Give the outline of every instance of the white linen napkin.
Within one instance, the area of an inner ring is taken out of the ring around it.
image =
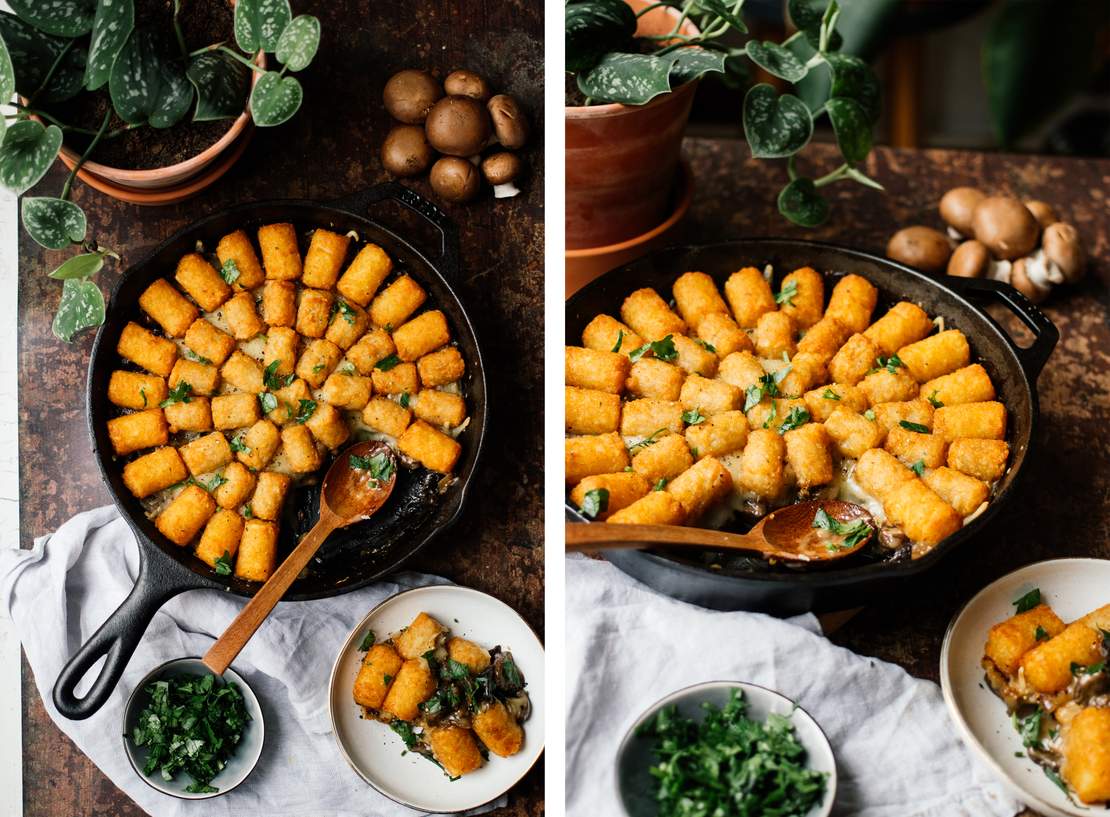
[[[753,613],[711,611],[659,595],[606,562],[571,556],[566,561],[567,661],[566,787],[568,817],[621,814],[616,787],[616,754],[623,736],[644,710],[669,693],[696,683],[721,680],[747,681],[774,689],[794,700],[817,720],[833,745],[840,781],[833,814],[865,817],[1012,817],[1021,807],[965,749],[949,721],[938,686],[912,677],[899,667],[838,648],[822,636],[817,620],[812,614],[784,620]]]
[[[343,759],[334,740],[328,708],[328,684],[336,652],[352,628],[377,604],[405,588],[448,582],[439,577],[409,573],[334,598],[278,605],[237,658],[233,667],[248,681],[266,709],[266,745],[257,767],[245,782],[227,795],[200,801],[184,801],[158,792],[136,776],[125,755],[120,734],[124,704],[137,683],[153,668],[173,658],[203,655],[243,605],[243,599],[218,590],[189,591],[167,602],[154,617],[115,691],[101,710],[84,721],[67,721],[54,707],[50,691],[65,662],[122,601],[133,586],[138,566],[138,548],[133,533],[114,507],[104,507],[75,516],[52,535],[39,538],[32,550],[0,550],[0,602],[15,624],[45,706],[52,719],[109,778],[148,813],[162,817],[258,817],[410,817],[418,812],[388,800],[363,781]],[[508,801],[505,797],[478,811],[487,811]]]

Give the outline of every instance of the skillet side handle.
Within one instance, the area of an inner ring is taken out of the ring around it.
[[[1030,346],[1023,348],[1006,336],[1030,382],[1035,383],[1059,339],[1059,331],[1048,317],[1025,296],[1012,286],[998,281],[983,279],[948,277],[942,282],[968,298],[986,303],[999,303],[1005,306],[1032,332],[1034,339]]]
[[[389,181],[330,203],[334,206],[357,211],[363,211],[371,205],[388,200],[395,200],[414,212],[430,224],[441,234],[441,244],[438,262],[446,277],[453,282],[458,281],[461,268],[458,230],[453,221],[436,205],[413,190],[395,181]]]

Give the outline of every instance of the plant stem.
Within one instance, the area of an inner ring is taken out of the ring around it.
[[[217,49],[226,44],[227,41],[220,41],[220,42],[200,48],[188,53],[187,57],[192,58],[198,56],[208,51]]]
[[[780,43],[781,47],[785,47],[787,46],[803,35],[803,32],[800,30],[795,31],[795,32]]]
[[[179,48],[183,57],[188,58],[189,54],[182,29],[181,28],[179,19],[180,7],[180,0],[174,0],[173,15],[173,25]]]
[[[672,3],[666,2],[658,2],[650,4],[640,11],[634,16],[638,19],[647,13],[657,8],[664,7],[673,7]]]
[[[68,199],[75,179],[79,170],[89,157],[100,141],[106,130],[111,117],[111,108],[105,114],[104,118],[99,130],[73,168],[70,173],[63,187],[60,198],[64,200]]]
[[[28,105],[33,105],[35,101],[48,85],[63,60],[76,43],[76,39],[70,39],[56,57],[37,89],[32,94],[28,100]]]
[[[266,69],[259,66],[250,60],[224,45],[219,45],[215,49],[227,54],[245,65],[254,71],[261,73],[266,73]]]
[[[825,186],[847,176],[850,169],[849,165],[845,163],[829,173],[813,181],[814,186],[818,188]]]

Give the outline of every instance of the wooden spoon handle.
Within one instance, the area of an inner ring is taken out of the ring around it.
[[[202,661],[214,674],[222,675],[298,576],[308,564],[326,538],[338,527],[339,517],[322,509],[319,520],[255,594],[203,657]]]
[[[761,552],[770,552],[774,550],[761,538],[748,535],[732,534],[726,535],[710,530],[677,526],[567,523],[565,534],[567,551],[588,551],[596,549],[636,549],[649,548],[660,544],[703,548],[726,549],[742,549]]]

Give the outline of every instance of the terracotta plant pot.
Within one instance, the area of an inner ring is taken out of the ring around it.
[[[658,226],[666,216],[679,161],[680,148],[697,84],[694,80],[639,107],[613,104],[565,108],[566,168],[566,246],[568,250],[603,247],[623,242]],[[639,18],[637,35],[669,34],[678,18],[676,9],[660,6]],[[624,0],[637,12],[649,5],[649,0]],[[696,36],[698,29],[687,20],[681,32]]]

